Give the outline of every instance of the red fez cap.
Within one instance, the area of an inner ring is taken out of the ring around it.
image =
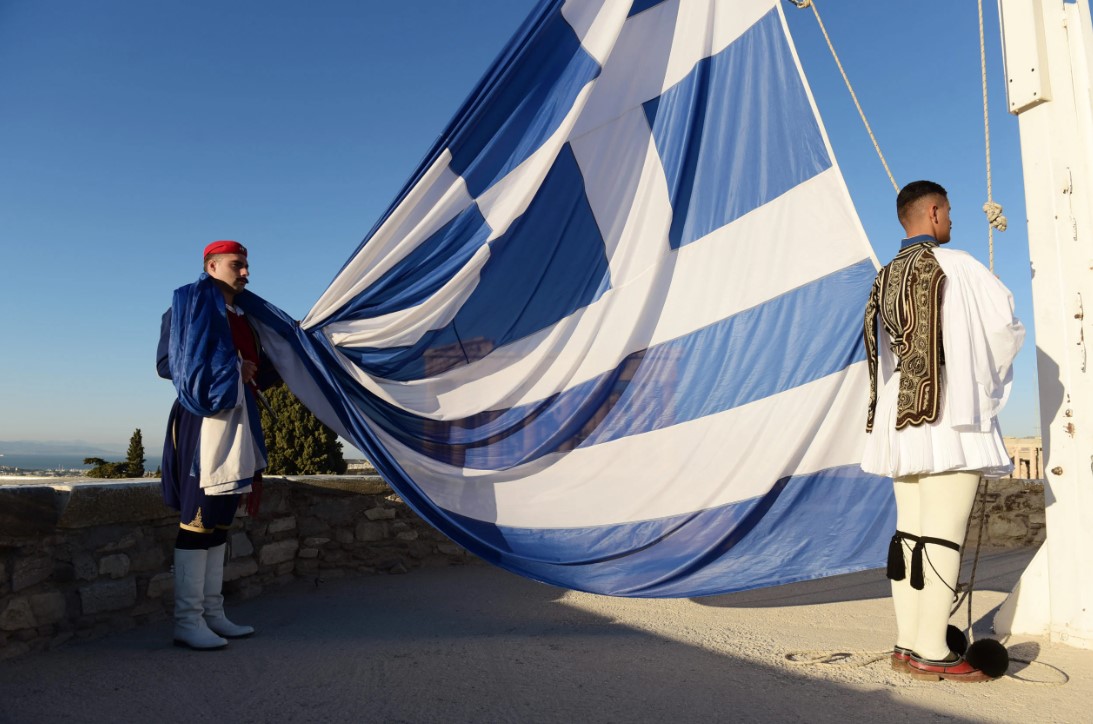
[[[235,241],[227,240],[222,240],[209,243],[204,250],[204,259],[214,254],[240,254],[247,257],[247,249],[241,244]]]

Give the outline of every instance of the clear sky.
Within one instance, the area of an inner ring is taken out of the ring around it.
[[[188,0],[182,4],[139,0],[0,0],[0,440],[76,440],[123,451],[133,428],[142,428],[147,448],[158,448],[174,389],[153,372],[159,321],[174,288],[197,279],[203,245],[215,239],[238,239],[251,249],[252,289],[301,319],[396,194],[458,106],[535,3],[531,0],[328,0],[306,3],[290,0]],[[982,113],[976,3],[929,0],[869,3],[828,0],[818,6],[899,183],[929,177],[948,187],[954,211],[954,246],[987,259]],[[811,14],[786,3],[785,9],[801,59],[864,226],[882,262],[893,256],[902,232],[894,217],[894,195]],[[1006,114],[996,9],[988,1],[986,11],[995,198],[1004,204],[1012,228],[996,237],[996,271],[1015,294],[1018,315],[1032,327],[1029,268],[1016,118]],[[1034,347],[1031,336],[1017,361],[1015,389],[1001,422],[1007,435],[1035,434],[1038,430]]]

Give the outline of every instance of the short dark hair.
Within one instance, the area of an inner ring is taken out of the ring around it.
[[[947,192],[941,185],[931,181],[921,180],[906,184],[899,192],[897,199],[897,215],[900,222],[904,223],[911,206],[924,197],[932,195],[939,195],[947,199]]]

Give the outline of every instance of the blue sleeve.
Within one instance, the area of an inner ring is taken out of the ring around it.
[[[169,363],[169,350],[171,326],[171,310],[170,308],[162,315],[160,336],[157,349],[156,367],[158,375],[162,378],[167,379],[171,379]]]

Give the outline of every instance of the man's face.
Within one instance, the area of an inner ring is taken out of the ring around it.
[[[951,239],[952,222],[950,216],[951,206],[949,201],[944,198],[939,198],[937,202],[931,208],[931,220],[933,223],[935,232],[933,236],[941,243],[948,243]]]
[[[223,254],[208,263],[207,273],[224,287],[235,293],[242,292],[248,282],[249,272],[247,257],[241,254]]]

